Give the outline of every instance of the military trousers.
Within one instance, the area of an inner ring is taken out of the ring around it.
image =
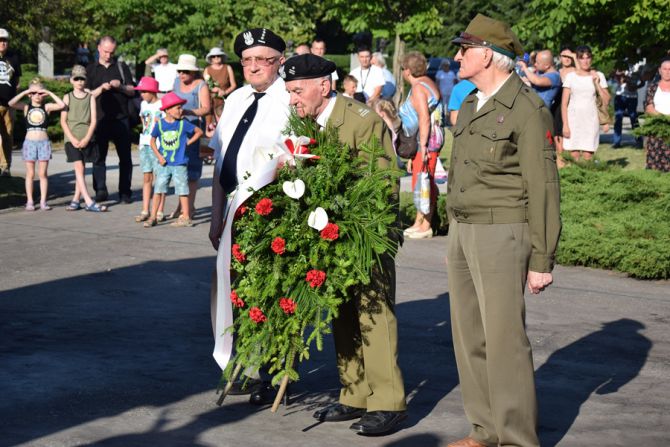
[[[447,255],[447,265],[453,342],[465,412],[472,426],[470,437],[488,446],[505,446],[538,447],[537,428],[537,407],[531,347],[525,329],[525,310],[524,293],[531,247],[528,223],[494,224],[478,224],[460,223],[452,219],[449,228]]]
[[[0,139],[1,143],[0,154],[0,169],[6,169],[11,168],[13,141],[13,112],[11,108],[7,106],[0,106]]]
[[[374,266],[371,284],[355,291],[351,299],[340,306],[338,317],[334,319],[332,324],[337,358],[337,364],[341,382],[340,403],[357,408],[364,408],[368,411],[402,411],[406,409],[404,388],[402,376],[397,360],[398,355],[397,338],[397,320],[394,312],[395,290],[395,266],[393,257],[387,256],[382,259],[383,271]]]

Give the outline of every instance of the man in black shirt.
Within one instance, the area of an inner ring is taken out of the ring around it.
[[[18,56],[8,51],[9,43],[9,34],[7,30],[0,28],[0,140],[1,144],[0,157],[0,175],[5,176],[10,176],[11,158],[11,154],[13,143],[13,116],[12,109],[8,106],[8,102],[16,95],[17,88],[21,74],[20,62]]]
[[[93,185],[96,192],[96,201],[103,201],[107,199],[108,193],[106,183],[106,159],[110,140],[114,143],[119,159],[119,200],[131,204],[131,180],[132,176],[131,143],[131,136],[128,109],[129,100],[135,95],[132,82],[132,75],[127,65],[113,57],[117,46],[114,38],[110,36],[104,36],[100,41],[98,46],[99,58],[87,66],[87,87],[91,90],[100,89],[101,93],[97,103],[97,124],[95,135],[99,147],[100,157],[93,167]]]

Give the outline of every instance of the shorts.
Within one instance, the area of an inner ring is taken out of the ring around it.
[[[203,161],[200,157],[200,142],[198,139],[193,145],[187,146],[186,151],[188,158],[188,181],[196,181],[200,179],[202,175],[203,165]]]
[[[25,139],[23,144],[22,151],[22,156],[24,161],[49,161],[52,157],[52,149],[50,141],[48,139],[44,140],[29,140]]]
[[[98,147],[96,143],[92,141],[88,144],[86,148],[82,149],[75,148],[70,142],[65,143],[64,149],[66,153],[67,161],[71,163],[78,161],[94,163],[98,161],[99,155]]]
[[[147,145],[142,145],[139,150],[140,162],[140,167],[143,173],[149,173],[154,172],[159,165],[157,158],[154,152],[151,147]]]
[[[168,192],[168,187],[171,179],[173,180],[175,189],[175,194],[179,196],[187,196],[189,193],[187,171],[187,165],[169,165],[163,166],[157,165],[155,172],[156,177],[155,180],[154,193],[165,194]]]

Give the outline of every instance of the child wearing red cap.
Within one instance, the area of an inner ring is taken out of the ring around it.
[[[144,224],[145,229],[157,225],[158,205],[167,192],[170,180],[174,180],[175,193],[179,198],[182,213],[178,220],[172,223],[171,226],[180,227],[192,227],[190,216],[188,177],[187,172],[188,158],[186,147],[195,143],[203,134],[202,130],[183,118],[183,112],[182,105],[187,102],[171,91],[161,98],[161,111],[165,112],[165,117],[158,120],[151,133],[150,145],[160,164],[157,168],[151,217]],[[160,148],[157,146],[160,141]]]
[[[142,209],[141,214],[135,217],[135,222],[143,222],[149,219],[150,215],[149,209],[154,178],[154,172],[159,164],[151,146],[151,134],[157,123],[164,115],[161,109],[161,103],[158,98],[159,89],[159,85],[157,80],[151,77],[142,77],[135,90],[139,91],[143,101],[142,101],[139,115],[143,128],[139,138],[139,144],[140,166],[143,173],[142,202]],[[163,212],[164,206],[164,196],[162,196],[158,204],[158,211],[156,217],[158,221],[164,220]]]

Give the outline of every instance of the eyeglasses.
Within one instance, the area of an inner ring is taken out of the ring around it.
[[[87,78],[80,77],[76,77],[72,79],[74,80],[72,81],[85,81],[86,79]]]
[[[461,44],[460,47],[460,51],[462,55],[466,55],[465,54],[469,49],[474,48],[478,48],[478,46],[474,45]]]
[[[240,64],[244,67],[252,65],[254,61],[258,66],[262,66],[264,67],[273,65],[279,58],[275,56],[273,57],[245,57],[240,59]]]

